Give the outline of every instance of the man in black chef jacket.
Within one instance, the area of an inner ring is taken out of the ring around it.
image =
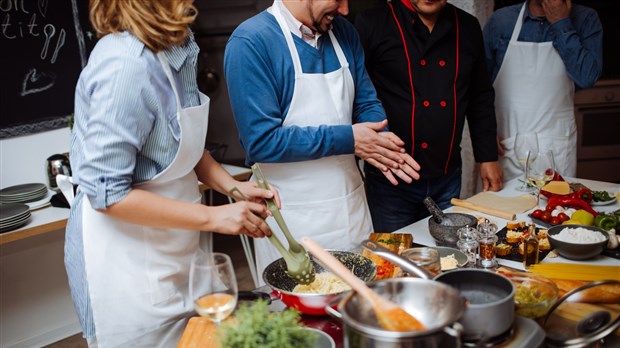
[[[480,173],[484,190],[498,191],[503,187],[501,167],[498,162],[497,143],[497,128],[494,109],[494,91],[487,72],[481,28],[476,18],[443,0],[428,1],[416,0],[391,0],[377,8],[367,10],[357,15],[355,22],[365,50],[366,67],[387,113],[390,130],[405,141],[405,147],[421,166],[421,179],[410,184],[401,181],[397,186],[391,185],[382,174],[371,166],[365,166],[367,196],[375,231],[391,232],[430,215],[421,201],[430,195],[442,210],[450,206],[450,199],[459,196],[461,183],[461,167],[460,146],[465,120],[468,119],[475,160],[480,163]]]

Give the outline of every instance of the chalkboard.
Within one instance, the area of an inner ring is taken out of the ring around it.
[[[65,127],[70,116],[73,112],[75,87],[81,70],[86,64],[89,53],[95,45],[96,39],[88,18],[88,0],[0,0],[0,139]]]

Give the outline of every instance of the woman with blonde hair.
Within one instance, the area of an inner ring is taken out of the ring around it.
[[[235,181],[205,150],[209,99],[198,91],[196,80],[197,45],[189,28],[197,13],[191,0],[90,0],[90,18],[99,38],[79,79],[75,95],[75,124],[72,132],[71,155],[74,183],[79,186],[72,206],[66,234],[65,263],[73,299],[85,337],[91,347],[175,347],[194,307],[188,295],[189,261],[198,248],[202,231],[263,237],[271,233],[263,218],[269,216],[263,198],[279,198],[274,192],[258,188],[255,183]],[[202,205],[198,180],[225,194],[237,186],[251,201],[212,207]]]

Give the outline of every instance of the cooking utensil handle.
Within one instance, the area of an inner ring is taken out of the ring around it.
[[[369,288],[366,285],[361,279],[356,276],[337,259],[326,251],[318,243],[307,237],[302,237],[301,242],[307,250],[327,268],[340,278],[359,294],[373,303],[377,303],[377,295]]]
[[[289,230],[280,212],[274,199],[273,198],[269,199],[266,198],[265,201],[267,206],[278,225],[284,234],[289,244],[289,248],[296,253],[301,252],[305,252],[301,245],[294,239]],[[258,186],[264,189],[269,190],[269,185],[264,176],[258,162],[251,166],[253,173]]]
[[[516,220],[516,214],[506,212],[496,209],[488,207],[481,206],[477,204],[463,200],[455,198],[451,198],[451,204],[457,206],[484,213],[498,217],[507,220]]]
[[[394,253],[388,249],[373,241],[369,240],[364,240],[361,244],[364,248],[375,254],[376,254],[399,266],[404,270],[412,274],[414,274],[423,279],[431,279],[433,278],[432,274],[425,269],[413,263],[409,260],[405,258]]]

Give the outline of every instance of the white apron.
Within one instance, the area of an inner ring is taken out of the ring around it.
[[[308,236],[327,249],[351,250],[360,247],[359,243],[373,231],[362,179],[356,163],[354,155],[339,155],[313,160],[288,163],[260,163],[262,170],[268,182],[278,190],[282,204],[281,212],[291,232],[298,241],[303,236]],[[352,108],[355,91],[353,79],[348,68],[346,57],[331,30],[329,36],[337,54],[341,68],[326,74],[303,74],[300,59],[290,31],[281,13],[280,2],[276,1],[272,7],[273,13],[283,32],[293,61],[295,72],[294,92],[283,126],[352,125]],[[282,256],[270,243],[267,238],[254,239],[258,273],[260,276],[267,265]],[[269,225],[284,240],[282,235],[273,218],[268,218]]]
[[[129,223],[109,217],[93,209],[86,197],[83,201],[83,232],[85,265],[95,325],[98,347],[173,347],[177,345],[186,323],[193,310],[193,304],[188,295],[188,283],[190,259],[198,247],[200,234],[194,231],[153,228]],[[208,124],[209,98],[201,93],[199,106],[182,109],[177,89],[166,57],[160,52],[158,57],[174,90],[177,102],[177,117],[181,131],[179,147],[176,156],[170,165],[151,180],[135,187],[181,201],[200,203],[201,197],[194,168],[203,154]]]
[[[554,48],[552,42],[523,42],[517,41],[522,26],[525,8],[529,2],[525,2],[517,19],[504,59],[494,83],[496,95],[495,106],[498,124],[498,133],[503,139],[502,144],[506,150],[505,156],[501,159],[505,181],[523,175],[523,169],[516,159],[514,152],[514,140],[517,132],[539,132],[539,150],[553,150],[557,171],[563,176],[575,177],[576,173],[576,150],[577,138],[575,118],[573,108],[574,84],[567,74],[565,66],[560,56]]]

